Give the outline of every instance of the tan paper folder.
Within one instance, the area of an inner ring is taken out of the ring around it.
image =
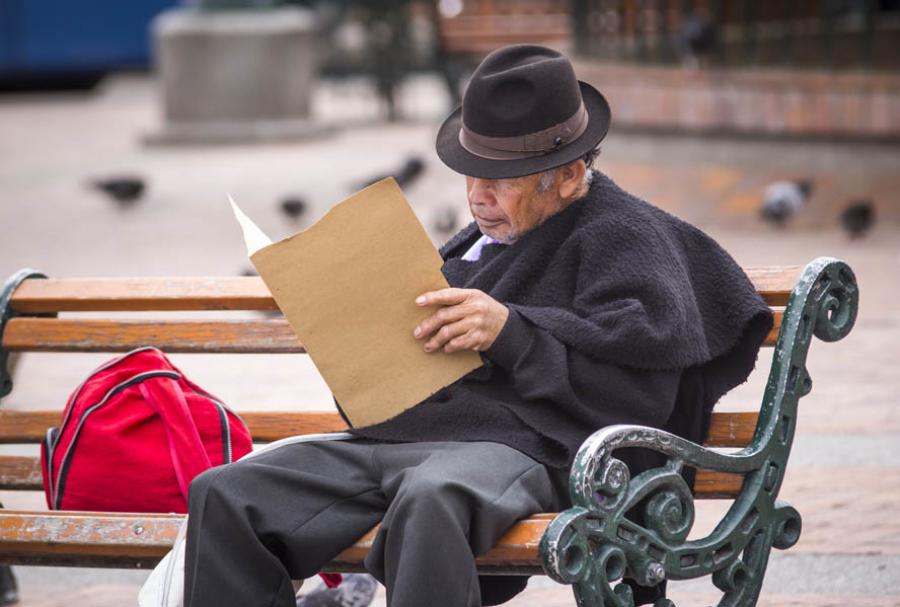
[[[412,337],[414,327],[436,309],[416,306],[414,300],[419,294],[449,286],[440,271],[442,260],[394,180],[389,178],[368,187],[333,207],[320,221],[305,231],[254,252],[250,257],[283,313],[354,426],[371,425],[393,417],[483,364],[477,352],[462,352],[451,354],[423,352],[423,342]],[[256,234],[256,242],[265,237],[256,227],[256,233],[241,220],[246,234]]]

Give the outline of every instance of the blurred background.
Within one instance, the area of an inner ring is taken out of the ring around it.
[[[578,76],[604,92],[612,106],[613,124],[597,166],[626,189],[708,231],[744,266],[802,265],[821,254],[843,258],[857,271],[863,298],[855,332],[839,344],[814,343],[808,365],[816,387],[803,401],[792,462],[782,493],[804,516],[804,532],[794,549],[772,555],[761,605],[900,605],[900,524],[894,514],[900,495],[900,287],[900,0],[470,0],[402,1],[146,0],[77,2],[0,0],[0,274],[31,266],[53,276],[241,275],[253,272],[225,197],[228,191],[272,238],[282,238],[311,225],[335,203],[382,176],[394,175],[437,245],[468,222],[463,179],[439,163],[432,146],[438,125],[459,102],[469,74],[485,53],[505,44],[531,42],[554,46],[572,56]],[[330,392],[303,355],[180,355],[172,358],[190,377],[237,409],[331,409]],[[132,604],[146,572],[17,567],[22,606],[96,606]],[[107,355],[28,354],[17,361],[15,389],[1,406],[22,409],[61,408],[77,382]],[[727,396],[722,408],[758,407],[772,355],[766,351],[750,381]],[[538,579],[512,605],[574,605],[569,589]],[[672,595],[679,605],[715,603],[712,585],[674,583]],[[701,504],[695,535],[709,529],[728,503]],[[42,508],[43,496],[0,492],[5,507]]]

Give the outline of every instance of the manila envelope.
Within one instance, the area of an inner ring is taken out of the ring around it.
[[[373,184],[335,206],[319,222],[302,232],[267,247],[267,237],[235,207],[250,251],[262,246],[250,257],[265,284],[352,424],[357,427],[375,424],[394,417],[483,364],[478,353],[466,351],[449,354],[424,352],[424,342],[413,337],[414,326],[436,311],[434,307],[420,308],[413,301],[424,292],[449,287],[441,271],[442,260],[395,181],[389,178]]]

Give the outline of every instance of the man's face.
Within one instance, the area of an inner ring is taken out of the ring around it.
[[[523,177],[504,179],[486,179],[466,177],[468,204],[472,215],[482,233],[505,244],[510,244],[541,223],[557,211],[561,205],[558,195],[553,186],[546,192],[538,191],[540,176],[536,174]]]

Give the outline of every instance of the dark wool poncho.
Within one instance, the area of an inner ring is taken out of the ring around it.
[[[716,242],[696,228],[623,191],[607,177],[595,171],[588,193],[511,245],[487,245],[475,263],[459,259],[481,234],[472,223],[442,248],[443,271],[451,286],[480,289],[510,308],[509,319],[491,349],[482,354],[486,364],[411,409],[381,424],[351,430],[356,435],[387,441],[492,441],[507,444],[552,467],[567,468],[582,442],[594,431],[609,424],[626,423],[664,428],[700,443],[705,437],[712,407],[725,392],[746,380],[755,363],[757,351],[772,326],[772,314],[739,266]],[[636,453],[625,460],[642,470],[651,461]]]

